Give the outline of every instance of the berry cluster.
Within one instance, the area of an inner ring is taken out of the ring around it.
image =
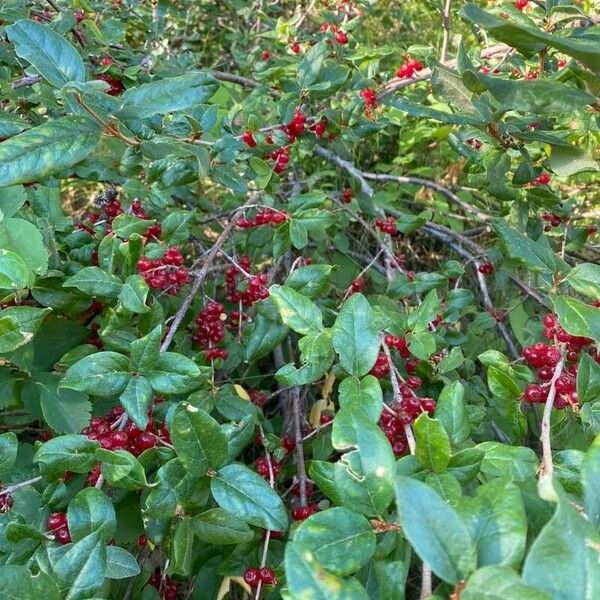
[[[263,567],[261,568],[249,568],[244,572],[243,577],[244,581],[252,588],[256,588],[261,583],[264,585],[277,585],[277,580],[272,569],[268,567]]]
[[[395,73],[398,78],[407,79],[412,78],[415,72],[421,71],[425,67],[418,59],[407,57]]]
[[[67,522],[67,515],[63,512],[54,512],[49,515],[47,521],[47,526],[49,531],[57,542],[63,545],[71,542],[71,538]]]
[[[140,274],[151,288],[162,290],[171,295],[176,295],[180,290],[182,286],[189,282],[189,275],[185,267],[183,267],[183,257],[180,251],[175,247],[169,247],[161,259],[150,259],[146,257],[140,258],[137,263],[138,270]]]
[[[251,402],[260,408],[264,406],[268,399],[267,395],[259,390],[255,389],[249,389],[248,393]]]
[[[366,107],[370,109],[373,109],[377,107],[377,95],[376,91],[372,88],[366,88],[361,90],[359,94],[363,100]]]
[[[162,575],[159,569],[156,569],[150,577],[148,581],[149,585],[159,590],[160,594],[161,600],[176,600],[178,593],[178,584],[167,575]]]
[[[257,459],[256,464],[256,470],[259,475],[268,481],[270,480],[270,475],[269,464],[266,456],[262,456]],[[281,472],[281,462],[276,461],[272,456],[270,459],[271,465],[271,469],[273,474],[273,478],[277,479]]]
[[[389,372],[390,367],[389,362],[385,353],[380,351],[374,365],[371,369],[369,373],[374,376],[378,378],[382,378],[386,376]]]
[[[591,339],[579,336],[574,336],[565,331],[557,322],[555,315],[547,314],[544,318],[544,337],[565,345],[565,357],[566,361],[562,371],[558,376],[555,383],[556,395],[554,399],[554,407],[561,410],[569,406],[578,409],[578,399],[576,389],[576,379],[579,355],[582,350],[591,343]],[[546,403],[555,371],[561,359],[561,350],[555,345],[549,345],[542,342],[537,342],[531,346],[525,347],[522,354],[528,365],[537,370],[537,377],[540,383],[527,384],[523,394],[523,400],[529,403]]]
[[[252,228],[267,224],[274,225],[278,225],[286,221],[289,216],[286,212],[268,208],[258,211],[255,216],[251,219],[242,218],[238,220],[237,225],[239,228],[246,229]]]
[[[348,36],[337,24],[325,22],[320,25],[319,32],[327,32],[328,30],[332,32],[336,40],[339,44],[344,45],[348,43]]]
[[[558,227],[564,222],[568,222],[568,217],[562,217],[553,213],[547,212],[542,213],[542,219],[547,223],[544,227],[544,231],[547,232],[553,228]]]
[[[227,300],[233,303],[237,303],[241,302],[244,306],[251,306],[254,302],[265,299],[269,296],[269,292],[266,286],[268,279],[266,274],[262,273],[254,276],[249,279],[245,290],[238,289],[238,277],[241,273],[240,269],[236,266],[230,266],[226,273]],[[250,259],[246,256],[239,258],[239,264],[242,269],[247,272],[251,269],[251,264]]]
[[[104,212],[107,220],[110,224],[114,218],[119,215],[123,213],[123,210],[121,204],[118,200],[115,199],[108,202],[104,207]]]
[[[145,430],[141,430],[130,420],[122,431],[117,429],[123,418],[124,410],[121,406],[115,406],[103,417],[93,417],[88,425],[82,429],[81,433],[90,439],[99,441],[103,449],[111,450],[125,449],[135,456],[139,456],[144,451],[158,445],[162,440],[170,444],[170,435],[164,423],[157,428],[154,418],[150,418]],[[154,402],[158,403],[161,399],[155,398]],[[153,408],[148,412],[151,417]],[[92,485],[96,481],[87,481]]]
[[[143,208],[141,202],[137,200],[132,202],[131,209],[132,213],[138,218],[142,220],[149,220],[150,218]],[[148,228],[148,229],[144,234],[145,239],[153,238],[159,238],[162,232],[162,228],[160,223],[156,223]]]
[[[384,340],[386,345],[391,348],[395,348],[399,353],[402,358],[408,359],[410,356],[410,351],[408,345],[408,343],[405,338],[392,335],[386,333]]]
[[[290,122],[282,126],[280,130],[284,131],[287,135],[291,144],[305,131],[306,115],[304,115],[300,109],[296,109],[294,115],[294,116]]]
[[[376,219],[374,223],[375,227],[381,231],[388,234],[393,237],[398,235],[398,232],[395,220],[393,217],[389,216],[385,219]]]
[[[206,350],[207,359],[213,360],[216,358],[227,358],[227,351],[213,347],[222,341],[225,333],[225,321],[227,317],[224,306],[220,303],[216,302],[209,302],[199,313],[196,318],[197,329],[192,337],[193,341]]]
[[[530,182],[530,185],[536,187],[542,185],[548,185],[551,180],[551,176],[548,172],[544,172]]]
[[[388,439],[396,456],[401,456],[407,451],[408,445],[404,427],[412,422],[423,412],[434,414],[436,403],[432,398],[420,397],[415,392],[421,385],[421,380],[418,376],[410,375],[400,387],[401,400],[393,403],[390,411],[383,411],[379,423],[380,427]]]
[[[493,264],[489,261],[484,261],[486,262],[481,263],[478,268],[478,271],[484,275],[490,275],[494,272],[494,268]]]
[[[275,161],[273,169],[275,173],[280,173],[284,171],[287,166],[289,162],[289,147],[282,147],[275,150],[268,155],[271,158]]]

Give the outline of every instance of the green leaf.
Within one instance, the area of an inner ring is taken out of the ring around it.
[[[178,522],[173,536],[172,555],[172,563],[171,568],[173,573],[185,576],[190,574],[192,567],[193,556],[194,533],[191,517],[185,517]]]
[[[287,337],[289,330],[286,326],[282,324],[277,308],[271,300],[268,299],[254,305],[256,313],[252,324],[244,328],[243,334],[243,339],[245,347],[245,359],[249,362],[257,361],[267,355]]]
[[[334,507],[313,515],[299,525],[294,534],[294,543],[299,543],[307,550],[311,552],[319,565],[338,576],[344,577],[356,572],[370,560],[375,550],[376,537],[372,527],[369,522],[364,516],[342,507]]]
[[[586,353],[583,353],[579,361],[576,380],[577,386],[577,395],[580,405],[600,399],[600,365],[590,356]]]
[[[595,102],[594,96],[562,82],[542,79],[536,80],[514,80],[485,75],[474,71],[465,72],[476,78],[489,90],[492,95],[500,104],[502,110],[543,115],[550,115],[574,112],[586,106]]]
[[[245,521],[233,514],[222,508],[217,507],[206,511],[199,515],[193,517],[191,525],[192,529],[197,537],[204,542],[219,545],[240,544],[245,543],[253,539],[254,535],[252,530]]]
[[[201,476],[205,476],[210,469],[215,470],[223,464],[228,454],[228,448],[227,439],[221,429],[219,423],[206,412],[188,403],[180,403],[176,408],[171,421],[170,428],[172,443],[175,448],[178,457],[190,473]]]
[[[531,56],[535,53],[543,50],[545,46],[549,46],[568,55],[576,58],[589,66],[595,71],[600,71],[600,58],[597,51],[597,44],[595,40],[575,37],[568,37],[545,32],[537,28],[519,24],[513,20],[500,18],[491,14],[472,4],[468,4],[460,10],[461,16],[471,23],[481,26],[489,31],[498,42],[503,42],[515,48],[527,56]]]
[[[120,108],[116,113],[118,117],[125,119],[133,119],[146,118],[156,114],[179,111],[195,106],[209,99],[216,91],[219,84],[210,74],[202,72],[190,72],[183,75],[146,83],[138,87],[128,89],[122,96],[122,103]]]
[[[426,296],[416,310],[413,310],[408,316],[407,327],[414,332],[419,332],[427,330],[429,324],[436,316],[439,310],[439,302],[436,290],[432,289]]]
[[[481,464],[481,471],[490,477],[498,477],[509,475],[516,481],[524,481],[535,476],[538,469],[538,460],[534,451],[530,448],[519,446],[511,446],[497,442],[490,441],[481,443],[476,446],[477,449],[486,452]]]
[[[0,566],[0,596],[1,600],[31,600],[35,598],[39,598],[43,596],[44,600],[63,600],[60,594],[55,581],[47,574],[40,572],[33,576],[27,567],[23,565],[13,564]]]
[[[38,464],[42,475],[49,479],[57,479],[67,471],[78,473],[88,473],[96,463],[95,450],[99,446],[98,442],[90,440],[85,435],[66,435],[53,438],[43,444],[35,454],[33,461]]]
[[[93,151],[100,139],[100,128],[88,118],[80,116],[66,116],[48,122],[28,130],[3,142],[0,146],[0,188],[17,184],[38,181],[65,168],[70,167],[80,161]]]
[[[91,296],[97,296],[109,298],[117,298],[122,288],[122,283],[117,277],[106,272],[98,267],[90,266],[82,269],[74,275],[70,277],[64,282],[63,287],[73,287]]]
[[[406,339],[409,344],[409,348],[412,355],[422,360],[428,360],[431,355],[436,351],[436,344],[435,337],[433,334],[426,331],[422,331],[417,333],[411,333],[406,336]]]
[[[59,388],[61,381],[60,375],[48,373],[38,373],[32,381],[38,387],[40,404],[44,418],[53,431],[59,433],[76,434],[89,423],[92,407],[86,394],[65,388]]]
[[[138,275],[131,275],[126,280],[118,294],[118,298],[124,308],[129,311],[138,314],[150,312],[150,308],[145,304],[149,290],[148,285],[142,277]]]
[[[33,338],[33,334],[21,331],[20,325],[15,317],[2,315],[4,316],[0,316],[0,353],[8,353],[13,351],[30,342]]]
[[[322,316],[321,312],[317,305],[312,302],[305,296],[293,289],[284,286],[276,285],[270,286],[270,295],[278,309],[281,320],[287,326],[299,334],[306,335],[312,334],[320,332],[323,327]]]
[[[7,541],[13,544],[19,543],[23,540],[33,540],[39,542],[47,542],[46,536],[35,527],[14,521],[7,524],[4,530],[4,535]]]
[[[287,586],[292,598],[304,598],[312,600],[367,600],[368,596],[363,587],[355,580],[348,580],[340,578],[328,572],[319,564],[311,550],[296,542],[286,544],[284,562]]]
[[[351,407],[351,411],[355,407],[359,407],[363,409],[372,421],[377,422],[381,414],[383,405],[383,394],[378,379],[370,374],[361,379],[352,377],[348,377],[340,383],[338,391],[338,400],[340,408]]]
[[[560,324],[569,333],[576,336],[590,337],[600,344],[600,309],[566,296],[561,296],[551,293],[550,298]]]
[[[54,566],[54,572],[58,579],[63,595],[62,600],[85,600],[94,597],[96,592],[101,588],[105,577],[106,561],[106,546],[101,542],[99,532],[94,532],[68,548]]]
[[[509,226],[504,219],[493,219],[492,224],[497,234],[500,236],[504,243],[509,257],[522,260],[531,270],[547,275],[552,275],[559,270],[563,275],[569,273],[570,267],[552,251],[546,237],[542,236],[536,241],[531,240],[515,229]]]
[[[449,436],[452,444],[458,445],[468,439],[470,432],[470,427],[464,398],[465,392],[465,388],[458,380],[444,387],[438,399],[435,411],[435,418],[441,422]]]
[[[341,451],[346,451],[341,460],[341,464],[347,466],[348,470],[359,478],[361,487],[366,491],[370,501],[378,514],[383,514],[393,498],[394,494],[393,484],[395,469],[395,460],[389,442],[377,424],[370,419],[364,410],[357,406],[348,406],[339,410],[334,419],[331,441],[335,449]]]
[[[357,293],[350,296],[341,309],[332,328],[333,336],[333,345],[339,356],[341,366],[350,374],[359,377],[367,374],[375,363],[379,350],[379,332],[375,324],[374,313],[366,298],[361,294]]]
[[[421,465],[431,471],[438,473],[443,472],[448,464],[450,457],[450,442],[447,434],[440,420],[430,418],[427,413],[423,413],[414,421],[413,428],[416,444],[416,449],[415,454]]]
[[[147,377],[155,392],[162,394],[175,394],[184,393],[192,390],[199,386],[205,380],[208,373],[208,369],[201,370],[192,360],[180,354],[169,352],[163,352],[154,366],[151,371],[147,373]]]
[[[288,519],[286,510],[280,497],[266,482],[263,478],[243,465],[239,464],[231,464],[220,469],[215,477],[211,479],[211,493],[219,506],[249,523],[258,527],[280,531],[286,531],[288,526]]]
[[[22,19],[5,29],[11,43],[15,46],[15,53],[21,58],[26,60],[52,85],[59,88],[71,81],[83,82],[85,78],[85,69],[82,58],[75,47],[49,27],[27,19]]]
[[[160,344],[162,337],[162,325],[156,327],[145,336],[132,342],[130,352],[131,370],[135,372],[144,374],[151,370],[156,364],[160,357]]]
[[[32,274],[26,262],[17,254],[8,250],[0,249],[0,289],[10,290],[19,289],[23,289],[29,287],[33,282]]]
[[[564,492],[560,489],[558,484],[553,483],[554,491],[558,498],[558,505],[553,517],[549,520],[531,546],[523,567],[523,579],[525,583],[545,591],[555,600],[593,600],[597,595],[597,591],[600,587],[600,569],[598,565],[598,548],[600,544],[600,536],[587,520],[577,512]]]
[[[78,542],[94,532],[98,533],[99,539],[106,543],[113,537],[116,527],[116,519],[115,510],[111,501],[102,491],[93,487],[87,487],[80,491],[69,504],[67,512],[67,518],[69,531],[74,542]]]
[[[585,513],[590,522],[597,528],[600,527],[600,436],[597,436],[588,449],[585,454],[581,470],[581,480],[583,488],[583,494]]]
[[[297,77],[297,83],[300,88],[306,88],[316,81],[322,68],[323,64],[328,53],[329,49],[325,41],[321,41],[310,48],[303,58],[298,68]]]
[[[456,125],[461,125],[482,126],[486,122],[480,117],[468,114],[445,112],[431,108],[431,107],[401,98],[393,97],[387,97],[384,102],[388,105],[414,117],[437,120],[444,123]]]
[[[17,218],[5,218],[0,225],[0,247],[12,251],[19,255],[31,270],[40,275],[46,273],[48,266],[48,252],[44,244],[40,230],[37,226],[23,219]]]
[[[167,462],[157,470],[157,481],[146,498],[144,515],[152,518],[163,519],[175,516],[179,506],[189,503],[197,485],[198,478],[188,473],[179,460],[175,458]]]
[[[131,420],[142,430],[146,429],[148,422],[148,411],[152,404],[154,395],[152,387],[146,377],[140,376],[132,376],[129,379],[125,388],[119,397],[119,400]]]
[[[9,472],[13,469],[17,457],[18,441],[15,432],[7,432],[0,435],[0,476]]]
[[[461,484],[465,484],[473,480],[479,474],[481,463],[485,455],[484,451],[474,448],[467,448],[458,452],[452,456],[449,462],[447,470],[458,479]]]
[[[591,158],[585,151],[580,148],[569,146],[557,146],[552,148],[552,152],[548,161],[549,168],[560,177],[569,177],[580,172],[591,171],[600,171],[600,166],[597,161]],[[563,86],[562,81],[559,85]]]
[[[329,288],[331,278],[331,274],[333,267],[330,265],[316,264],[297,268],[291,272],[285,281],[285,286],[293,289],[305,296],[311,299],[317,299],[325,295]]]
[[[594,299],[600,298],[600,266],[592,263],[581,263],[572,269],[567,275],[565,279],[576,292]]]
[[[461,515],[468,523],[477,548],[479,566],[495,565],[519,568],[524,555],[527,533],[527,518],[520,490],[506,478],[498,478],[478,487],[475,498],[463,498],[458,507]]]
[[[540,590],[524,584],[521,578],[516,572],[509,568],[497,566],[486,566],[479,569],[469,577],[465,587],[460,593],[460,600],[552,600],[552,597]]]
[[[106,547],[106,578],[115,580],[126,579],[137,576],[140,572],[140,568],[134,556],[125,549],[118,546],[110,545]]]
[[[131,454],[124,450],[109,451],[104,449],[99,449],[95,452],[97,457],[101,462],[101,472],[110,486],[131,490],[143,489],[147,484],[144,469],[140,462]]]
[[[439,65],[435,65],[432,70],[431,83],[434,93],[442,97],[458,109],[464,113],[477,114],[477,110],[471,101],[472,94],[464,84],[461,77],[457,74]]]
[[[396,487],[396,499],[400,523],[404,534],[423,562],[429,565],[434,573],[445,582],[453,584],[467,577],[476,567],[475,548],[466,526],[452,507],[447,504],[427,485],[419,481],[402,476],[397,478]]]
[[[96,396],[107,397],[118,395],[124,391],[130,378],[129,362],[126,356],[112,351],[95,353],[80,360],[68,369],[59,387],[69,388]]]

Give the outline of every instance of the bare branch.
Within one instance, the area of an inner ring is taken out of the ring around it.
[[[444,8],[442,21],[443,29],[443,38],[441,52],[441,62],[446,63],[448,59],[449,42],[450,38],[451,30],[451,0],[446,0]]]

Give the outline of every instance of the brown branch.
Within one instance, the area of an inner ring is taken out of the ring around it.
[[[25,487],[29,486],[41,481],[42,477],[38,476],[15,484],[10,485],[0,490],[0,496],[12,494],[13,492]]]
[[[443,38],[441,52],[441,62],[446,63],[448,59],[448,55],[449,45],[451,30],[451,0],[446,0],[444,8],[442,21],[443,29]],[[431,589],[429,593],[431,595]]]
[[[294,435],[296,444],[295,449],[296,467],[299,489],[300,506],[306,506],[307,502],[307,480],[306,469],[304,460],[301,409],[300,388],[296,386],[291,389],[290,397],[292,404],[292,412],[294,428]]]
[[[33,85],[42,81],[41,75],[26,75],[20,79],[15,81],[11,83],[11,88],[16,89]]]

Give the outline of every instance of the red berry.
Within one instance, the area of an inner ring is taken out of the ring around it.
[[[295,54],[297,54],[301,51],[301,47],[299,42],[298,41],[294,41],[291,45],[290,47],[291,51]]]
[[[344,31],[340,30],[334,34],[336,40],[339,44],[344,45],[348,43],[348,37],[347,35]]]
[[[257,144],[253,136],[252,132],[248,131],[245,131],[241,136],[241,140],[249,147],[254,148]]]
[[[243,577],[244,581],[252,588],[257,588],[261,580],[260,572],[258,568],[249,568],[244,572]]]
[[[61,544],[67,544],[71,542],[70,534],[67,526],[65,525],[54,531],[54,536],[55,540]]]
[[[271,56],[269,51],[265,50],[264,49],[261,53],[261,60],[265,61],[269,60],[270,56]]]
[[[523,398],[526,402],[531,403],[544,403],[546,398],[546,393],[542,387],[538,384],[528,384],[523,393]]]
[[[259,576],[263,584],[268,585],[272,585],[276,583],[275,575],[272,569],[268,567],[262,567],[259,571]]]

